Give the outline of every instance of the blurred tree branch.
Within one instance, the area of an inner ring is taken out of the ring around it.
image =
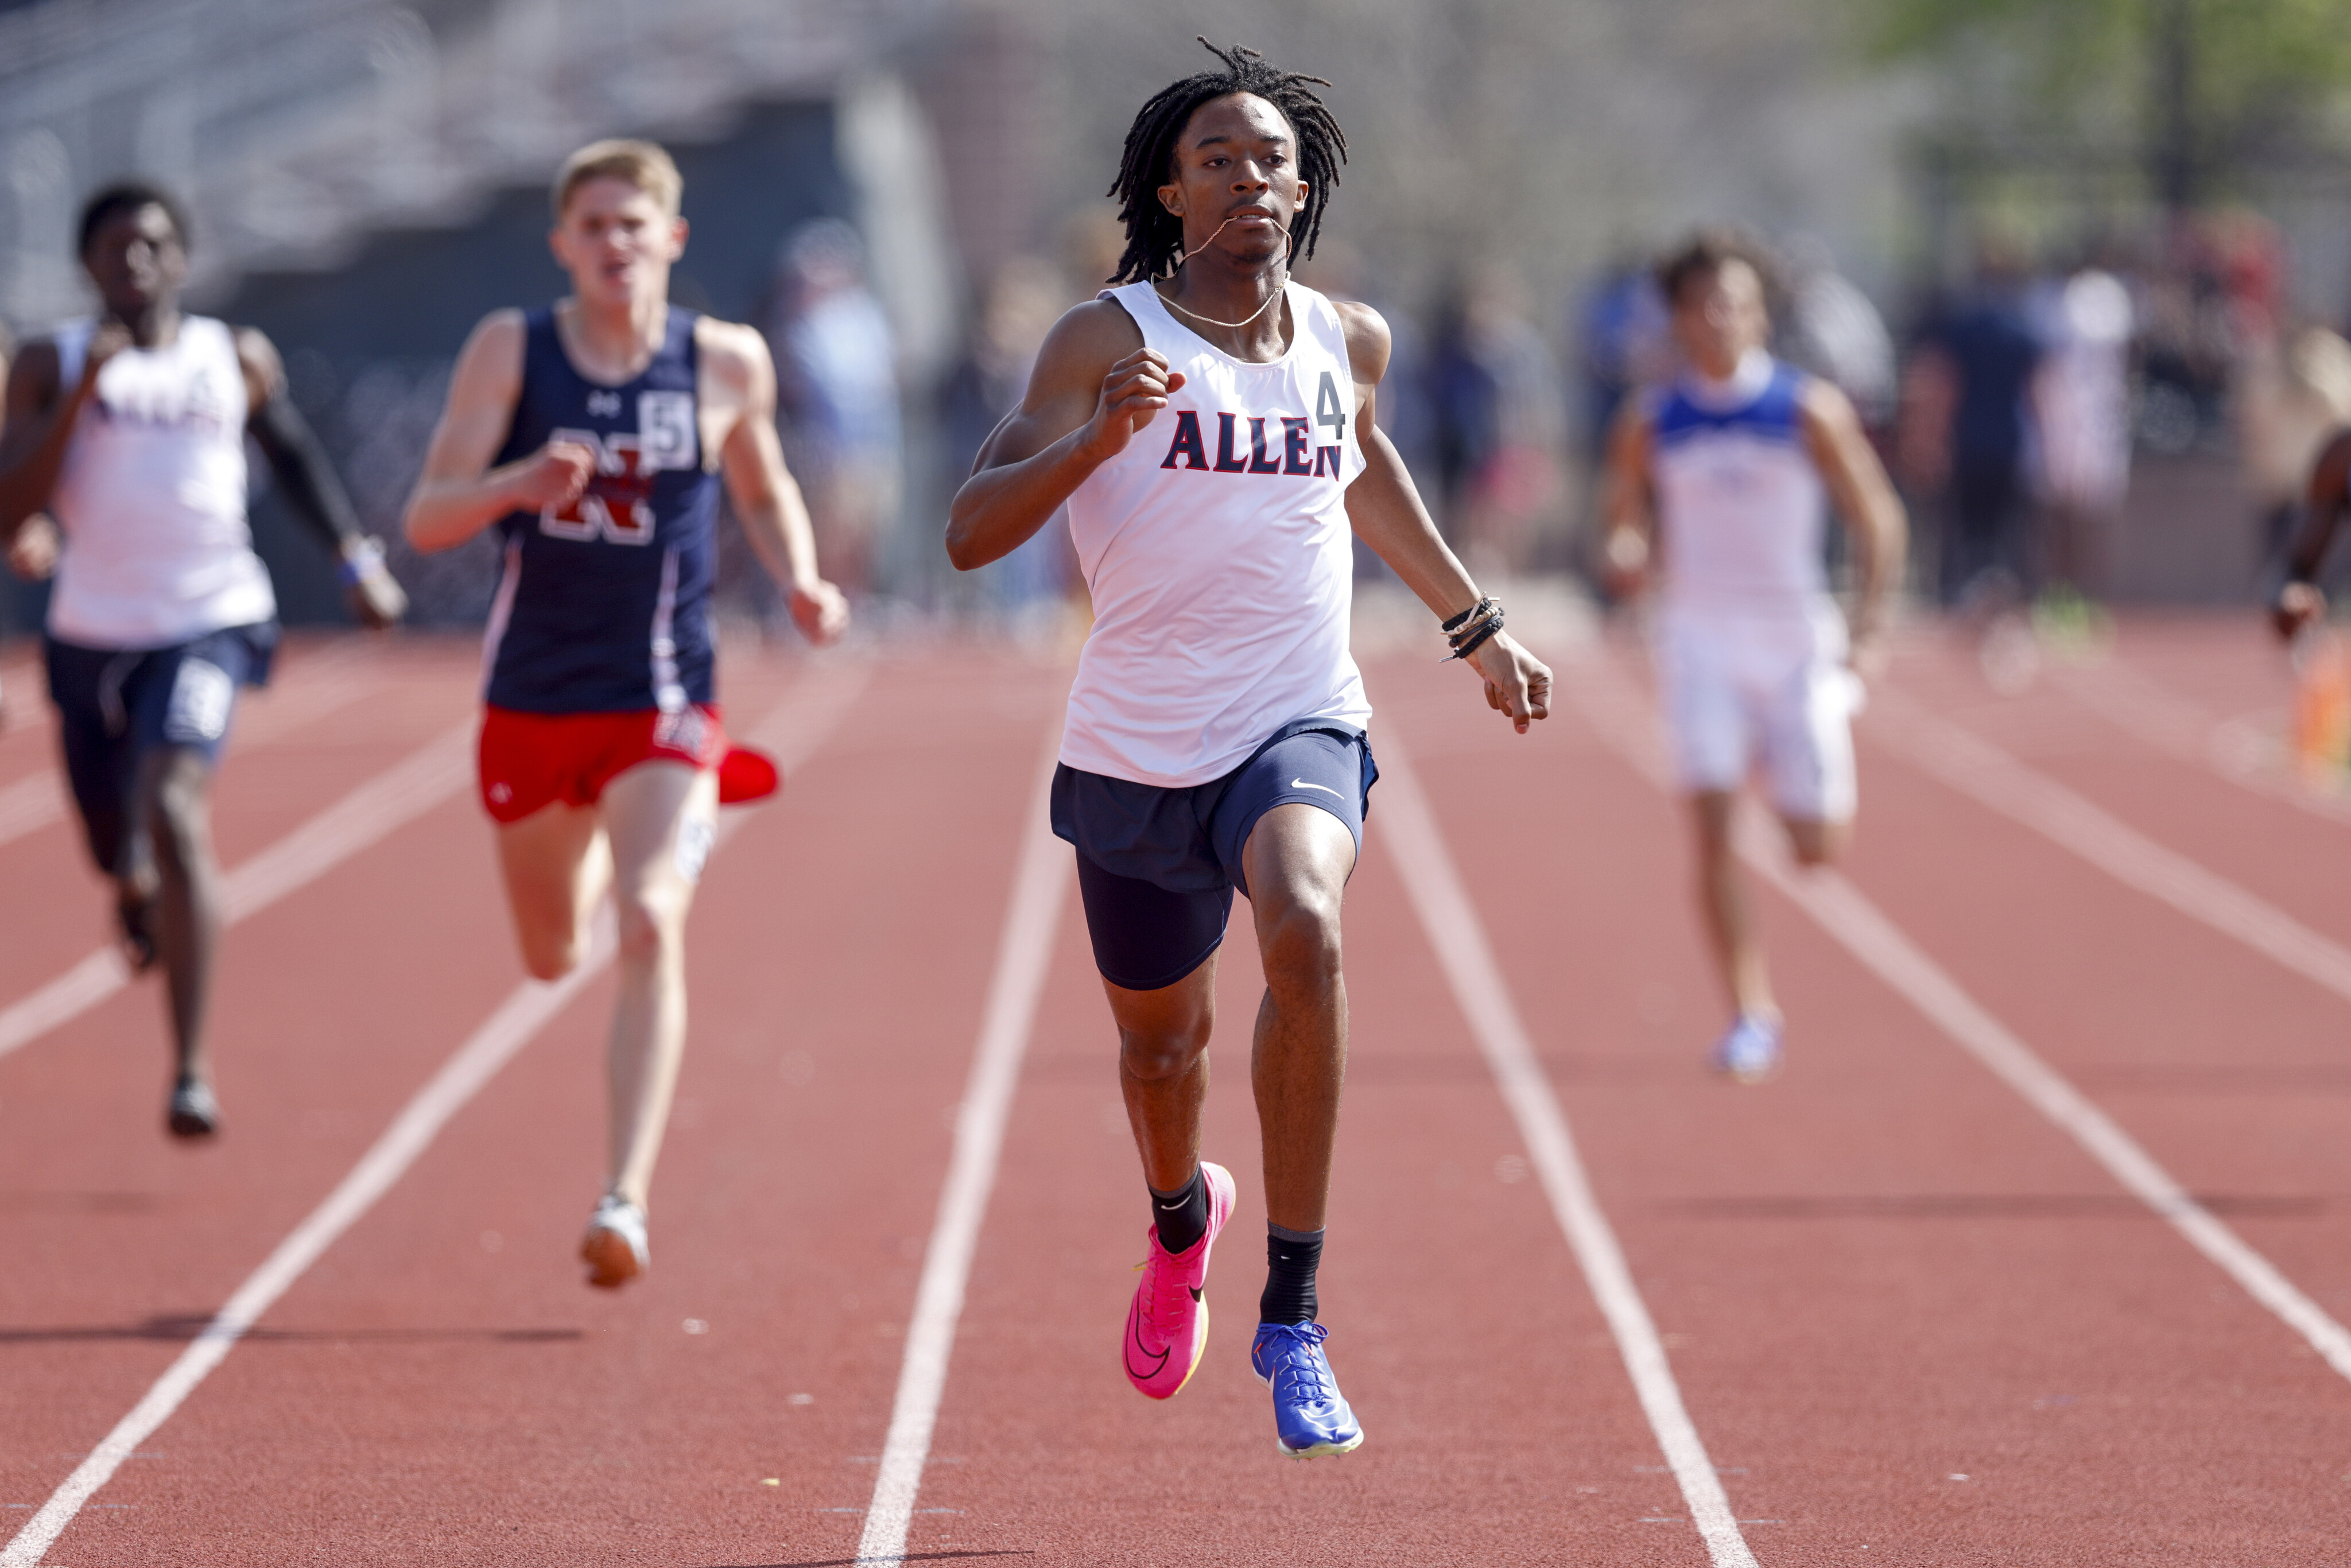
[[[2351,0],[1836,0],[1856,22],[1872,55],[1937,67],[1946,88],[1947,134],[1978,142],[2022,138],[2063,143],[2137,146],[2160,198],[2176,212],[2196,204],[2253,163],[2337,151],[2345,144],[2335,121],[2351,78]]]

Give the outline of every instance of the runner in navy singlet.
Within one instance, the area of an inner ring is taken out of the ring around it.
[[[590,917],[609,890],[618,915],[620,988],[610,1043],[611,1113],[609,1183],[580,1246],[592,1284],[616,1288],[648,1266],[645,1206],[684,1039],[683,927],[713,834],[727,749],[715,690],[710,606],[719,486],[810,639],[830,643],[847,627],[847,602],[817,571],[809,518],[776,441],[774,367],[758,333],[668,305],[668,274],[685,244],[677,171],[652,143],[611,141],[575,152],[555,180],[553,251],[572,279],[573,297],[538,311],[496,311],[479,325],[463,350],[404,527],[420,550],[450,549],[495,526],[504,540],[504,565],[486,640],[480,781],[527,968],[550,980],[575,968],[590,946]]]

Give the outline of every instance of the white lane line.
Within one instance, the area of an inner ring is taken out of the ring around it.
[[[0,789],[0,845],[62,820],[66,810],[64,778],[55,767],[47,767]]]
[[[241,749],[274,741],[278,736],[349,705],[360,695],[365,683],[346,678],[302,685],[266,703],[256,704],[250,716],[235,727],[232,745]],[[0,789],[0,846],[67,819],[68,810],[67,784],[62,771],[53,764]],[[350,662],[349,655],[326,660],[328,674]],[[306,674],[319,673],[316,663],[306,667]]]
[[[904,1561],[907,1531],[931,1444],[976,1246],[997,1172],[1007,1119],[1049,965],[1056,927],[1072,875],[1072,853],[1051,833],[1048,819],[1050,782],[1061,726],[1057,724],[1032,797],[997,960],[911,1319],[892,1415],[856,1559],[861,1565],[898,1565]]]
[[[232,925],[268,906],[455,794],[468,781],[473,724],[445,732],[227,873],[223,886],[225,922]],[[132,976],[114,947],[98,948],[57,977],[0,1011],[0,1059],[115,994]]]
[[[2170,691],[2144,673],[2112,661],[2096,667],[2060,670],[2054,685],[2112,725],[2180,760],[2201,766],[2245,789],[2339,824],[2351,822],[2351,794],[2299,779],[2286,747],[2252,714],[2220,721],[2197,704]]]
[[[1381,830],[1394,847],[1410,898],[1531,1155],[1560,1225],[1607,1322],[1641,1405],[1716,1568],[1755,1568],[1756,1562],[1677,1384],[1667,1353],[1611,1226],[1593,1190],[1560,1100],[1538,1060],[1476,908],[1466,891],[1393,719],[1383,724]]]
[[[2347,1000],[2351,1000],[2351,952],[2241,886],[2129,827],[2086,799],[1970,731],[1921,715],[1907,701],[1894,699],[1875,704],[1873,733],[1930,776],[2041,834],[2124,884],[2166,904]]]
[[[48,1547],[89,1500],[221,1363],[236,1343],[326,1250],[402,1176],[447,1124],[532,1038],[610,964],[616,946],[609,906],[600,918],[590,950],[575,971],[554,983],[527,980],[519,985],[413,1098],[384,1134],[320,1205],[286,1238],[175,1361],[0,1552],[0,1568],[37,1568]],[[871,675],[871,665],[860,661],[804,678],[749,737],[790,768],[806,759],[844,716]],[[718,828],[719,842],[743,824],[744,813],[729,812]]]
[[[427,1083],[328,1198],[286,1238],[143,1396],[57,1490],[0,1554],[0,1568],[35,1568],[61,1531],[138,1447],[169,1418],[243,1336],[303,1273],[405,1173],[455,1113],[608,963],[614,945],[609,918],[600,923],[595,944],[579,969],[557,983],[527,982],[507,998]]]
[[[2296,1333],[2341,1375],[2351,1379],[2351,1333],[2200,1203],[2116,1123],[1998,1019],[1843,876],[1832,871],[1798,872],[1788,863],[1771,831],[1753,811],[1741,811],[1737,841],[1741,857],[1864,965],[2072,1140],[2199,1252]],[[1671,789],[1649,725],[1635,714],[1614,679],[1564,683],[1595,728],[1654,784]]]

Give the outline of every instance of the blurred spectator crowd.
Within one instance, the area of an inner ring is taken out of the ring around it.
[[[2111,592],[2135,462],[2233,469],[2242,514],[2209,521],[2246,539],[2245,559],[2275,559],[2293,528],[2310,462],[2328,433],[2351,422],[2351,349],[2334,321],[2295,319],[2285,304],[2285,258],[2273,228],[2246,214],[2201,219],[2158,245],[2101,242],[2040,255],[2004,238],[1982,240],[1957,277],[1886,312],[1810,238],[1769,242],[1778,352],[1847,392],[1909,498],[1919,542],[1912,591],[1948,609],[1995,611],[2051,596],[2097,599]],[[1411,465],[1443,530],[1481,574],[1588,574],[1596,480],[1607,430],[1628,399],[1677,372],[1648,256],[1627,248],[1552,313],[1506,270],[1464,273],[1420,301],[1386,298],[1361,256],[1334,241],[1298,272],[1302,282],[1381,308],[1395,331],[1393,368],[1378,394],[1380,422]],[[977,287],[962,352],[937,387],[893,385],[886,320],[861,280],[857,236],[838,222],[811,226],[785,243],[768,326],[783,378],[788,446],[810,495],[825,551],[846,583],[1018,622],[1049,616],[1077,591],[1067,538],[1051,529],[968,590],[907,572],[884,538],[901,507],[918,519],[938,512],[998,423],[1017,403],[1040,343],[1063,308],[1094,292],[1117,251],[1115,230],[1083,220],[1066,232],[1061,256],[1011,262]]]

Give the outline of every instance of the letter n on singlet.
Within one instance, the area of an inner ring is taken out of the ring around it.
[[[1193,469],[1207,469],[1203,435],[1196,411],[1185,410],[1177,412],[1176,430],[1167,455],[1161,466],[1169,470],[1176,467],[1179,454],[1186,457],[1185,466]]]

